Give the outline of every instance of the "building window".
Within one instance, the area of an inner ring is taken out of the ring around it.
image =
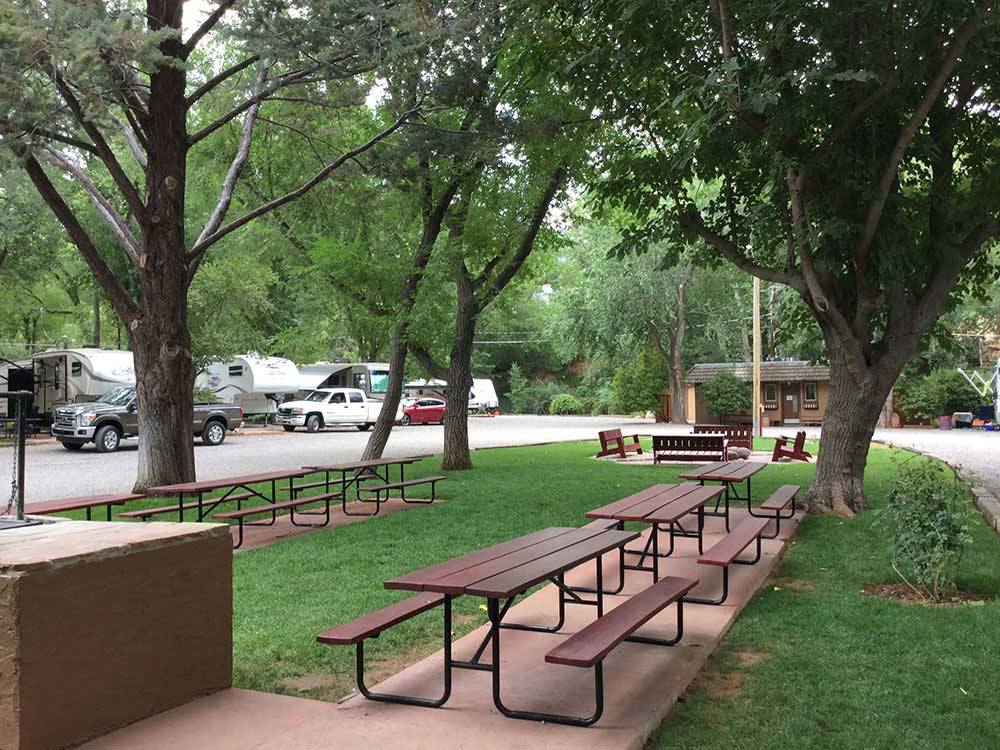
[[[815,406],[818,400],[818,385],[814,382],[806,382],[804,385],[804,403]]]
[[[770,403],[777,403],[777,385],[774,383],[764,383],[764,401]]]

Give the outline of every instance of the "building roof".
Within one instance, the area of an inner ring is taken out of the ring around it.
[[[791,382],[814,381],[829,381],[830,376],[829,366],[819,365],[799,360],[761,361],[761,382]],[[752,364],[748,362],[741,363],[713,363],[697,364],[691,367],[685,379],[687,384],[702,384],[717,374],[727,372],[746,382],[752,381]]]

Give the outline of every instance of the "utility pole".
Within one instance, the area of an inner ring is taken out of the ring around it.
[[[760,279],[754,275],[753,280],[753,355],[752,378],[752,414],[754,435],[761,436],[762,432],[762,419],[760,407],[761,369],[760,370],[761,354],[760,286]]]

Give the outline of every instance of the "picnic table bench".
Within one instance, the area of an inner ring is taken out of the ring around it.
[[[807,461],[812,457],[810,453],[804,450],[806,435],[805,431],[798,431],[793,442],[791,438],[784,436],[776,438],[771,460],[773,462],[777,462],[784,457],[793,460]],[[792,442],[791,448],[787,445]]]
[[[627,458],[627,453],[634,452],[638,454],[642,454],[642,449],[640,444],[638,435],[632,435],[630,441],[627,443],[620,428],[598,431],[598,437],[601,445],[601,449],[595,457],[600,458],[607,456],[616,455],[623,459]]]
[[[388,493],[397,488],[400,492],[400,498],[404,503],[421,504],[433,503],[436,498],[436,483],[445,479],[441,474],[407,480],[405,478],[405,467],[429,457],[425,455],[361,460],[336,464],[307,466],[302,468],[312,473],[323,473],[325,479],[299,486],[296,491],[310,487],[323,487],[326,492],[331,492],[333,483],[332,474],[341,474],[339,485],[343,512],[347,515],[362,516],[373,516],[379,512],[381,504],[388,500]],[[355,489],[355,498],[363,502],[375,502],[375,510],[369,514],[349,511],[347,507],[348,490],[353,485]],[[430,484],[431,495],[429,499],[406,497],[406,489]],[[390,477],[391,466],[399,466],[399,481],[392,481]],[[375,499],[363,497],[362,492],[375,493]],[[373,480],[379,483],[375,485],[364,484]],[[385,492],[385,501],[381,498]]]
[[[85,510],[87,521],[92,520],[92,510],[102,506],[106,507],[107,520],[112,521],[112,506],[119,506],[131,501],[142,499],[146,496],[139,494],[106,494],[90,496],[71,498],[34,503],[25,508],[25,513],[33,515],[46,515],[55,514],[77,510]]]
[[[604,711],[603,660],[611,650],[624,641],[660,645],[674,645],[683,633],[682,598],[698,581],[666,578],[609,613],[604,614],[602,556],[638,537],[638,533],[605,528],[603,522],[579,528],[556,528],[546,529],[385,581],[386,588],[416,591],[416,595],[316,636],[320,643],[356,645],[356,676],[360,693],[372,700],[436,707],[444,704],[450,698],[452,669],[468,669],[491,672],[494,704],[507,717],[581,726],[594,724]],[[513,709],[504,704],[500,692],[502,658],[501,630],[510,629],[555,633],[564,626],[566,604],[596,607],[597,620],[548,652],[546,661],[594,668],[596,710],[589,716],[572,716]],[[444,685],[441,697],[429,698],[371,692],[364,683],[364,641],[401,622],[442,605],[444,612]],[[455,660],[452,655],[451,608],[454,597],[464,595],[486,597],[490,629],[469,661]],[[538,625],[503,621],[516,597],[546,579],[559,588],[559,616],[555,625]],[[643,624],[671,603],[677,603],[677,635],[672,639],[663,639],[634,635]],[[592,560],[596,563],[597,582],[595,598],[580,597],[582,589],[566,586],[564,572]],[[492,649],[489,663],[480,661],[488,646]]]
[[[729,440],[729,447],[739,447],[753,451],[753,428],[749,425],[728,425],[706,424],[695,424],[691,434],[712,434],[723,435]]]
[[[724,461],[728,459],[728,448],[729,442],[725,435],[654,435],[652,439],[654,464],[664,461]]]

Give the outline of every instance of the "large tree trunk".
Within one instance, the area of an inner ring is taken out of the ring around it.
[[[362,458],[365,460],[381,458],[395,422],[395,416],[401,399],[407,350],[405,339],[407,326],[405,322],[397,325],[393,335],[389,363],[389,377],[386,395],[383,405],[367,443]]]
[[[830,364],[831,378],[829,400],[824,415],[819,453],[814,476],[805,498],[805,505],[812,512],[830,512],[851,516],[867,508],[867,502],[864,491],[864,476],[870,442],[884,402],[899,374],[901,368],[896,357],[884,359],[874,366],[865,368],[868,377],[859,378],[848,368],[843,350],[834,344],[830,349],[832,355]]]
[[[464,470],[473,468],[469,447],[468,426],[468,411],[469,393],[473,383],[471,364],[477,312],[473,290],[467,277],[460,274],[458,278],[455,335],[450,355],[447,378],[448,388],[447,393],[442,470]]]

